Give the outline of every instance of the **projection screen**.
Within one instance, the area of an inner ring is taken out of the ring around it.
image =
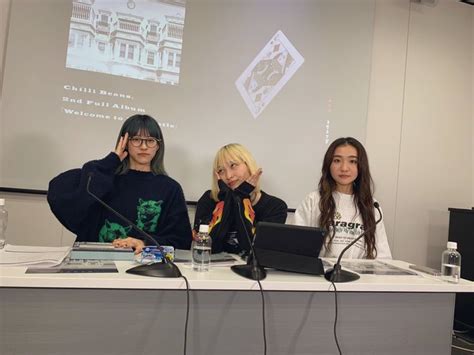
[[[210,185],[212,160],[216,151],[224,144],[238,142],[248,147],[263,170],[262,189],[284,199],[292,209],[296,207],[305,195],[316,188],[323,154],[331,141],[340,136],[353,136],[363,141],[365,137],[375,2],[367,0],[171,0],[13,0],[10,13],[2,93],[0,153],[0,186],[6,188],[46,190],[50,179],[62,171],[81,166],[87,161],[101,158],[113,150],[118,132],[125,118],[137,113],[145,113],[157,118],[163,131],[166,145],[165,165],[169,175],[181,183],[188,201],[196,201]]]

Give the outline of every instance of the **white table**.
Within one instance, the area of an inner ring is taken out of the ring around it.
[[[26,267],[1,268],[0,297],[1,316],[0,354],[182,354],[186,301],[185,283],[183,279],[158,279],[126,274],[125,270],[132,265],[128,262],[117,262],[119,274],[25,274]],[[456,286],[427,276],[390,276],[362,275],[358,281],[337,284],[338,296],[338,339],[344,354],[450,354],[451,334],[454,309],[455,292],[474,292],[474,283],[462,279]],[[188,354],[218,355],[263,353],[261,299],[257,282],[235,275],[228,267],[215,267],[208,273],[195,273],[187,264],[178,264],[182,272],[189,279],[191,301],[188,340]],[[261,283],[265,292],[268,354],[337,354],[337,349],[333,338],[334,306],[335,296],[331,284],[321,277],[292,274],[269,269],[267,278]],[[407,268],[408,264],[401,261],[389,261],[394,265]]]

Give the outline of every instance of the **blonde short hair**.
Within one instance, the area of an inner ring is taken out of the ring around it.
[[[258,169],[257,163],[251,154],[243,145],[236,143],[232,143],[224,146],[220,148],[216,154],[213,165],[212,174],[212,178],[211,197],[214,201],[218,201],[218,195],[219,191],[218,180],[216,176],[216,173],[220,167],[224,165],[224,163],[231,161],[235,162],[244,163],[248,167],[250,175],[253,175]],[[258,182],[253,192],[254,193],[260,192],[260,182]]]

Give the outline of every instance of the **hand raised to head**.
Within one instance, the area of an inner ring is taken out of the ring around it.
[[[126,151],[129,136],[128,132],[123,136],[121,136],[118,142],[114,152],[119,157],[120,161],[122,161],[126,158],[128,154],[127,149]]]
[[[263,172],[261,168],[258,168],[256,172],[249,177],[246,181],[248,183],[255,187],[256,187],[261,176]]]

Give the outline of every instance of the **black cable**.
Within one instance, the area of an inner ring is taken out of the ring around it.
[[[258,280],[256,280],[259,286],[262,300],[262,317],[263,329],[264,349],[264,354],[266,355],[267,353],[267,347],[266,330],[265,311],[265,303],[263,289],[260,280],[256,279]]]
[[[467,329],[463,330],[459,330],[453,329],[454,332],[461,333],[465,333],[465,332],[469,333],[469,332],[474,330],[474,326],[468,324],[461,321],[457,319],[455,319],[454,322],[454,327],[456,327],[456,325],[459,325]]]
[[[339,354],[342,355],[337,336],[337,328],[336,330],[338,315],[337,289],[335,283],[336,282],[343,282],[352,281],[358,279],[359,277],[358,275],[351,272],[347,272],[341,271],[341,260],[344,253],[347,250],[359,240],[364,235],[370,230],[366,228],[366,230],[345,247],[339,255],[337,261],[332,270],[325,273],[325,278],[330,281],[334,288],[335,300],[335,317],[333,331],[334,337]],[[374,229],[378,223],[382,220],[383,216],[380,210],[378,202],[374,202],[374,206],[377,210],[379,214],[379,219],[375,222]],[[351,277],[355,275],[356,277]]]
[[[333,330],[334,337],[337,348],[340,355],[342,355],[342,351],[341,351],[337,335],[337,330],[338,310],[338,306],[337,293],[337,289],[335,283],[331,281],[331,285],[332,284],[334,288],[335,302],[335,316]]]
[[[452,346],[451,347],[455,349],[462,350],[460,351],[465,351],[469,353],[470,353],[474,350],[471,348],[467,348],[459,346],[452,344]]]
[[[186,314],[185,320],[184,339],[184,355],[186,355],[187,351],[187,338],[188,326],[189,318],[190,302],[190,298],[189,289],[190,291],[189,283],[187,279],[184,275],[180,276],[185,280],[186,288],[186,296],[187,301]]]
[[[259,279],[256,280],[259,286],[260,291],[262,300],[262,322],[264,349],[264,355],[268,354],[267,353],[267,346],[265,318],[265,301],[264,297],[263,288]],[[249,242],[252,253],[251,257],[255,258],[256,256],[252,245],[253,241],[250,237],[246,228],[245,223],[242,217],[241,205],[240,204],[238,199],[237,201],[238,209],[240,220],[247,237],[247,239]]]

